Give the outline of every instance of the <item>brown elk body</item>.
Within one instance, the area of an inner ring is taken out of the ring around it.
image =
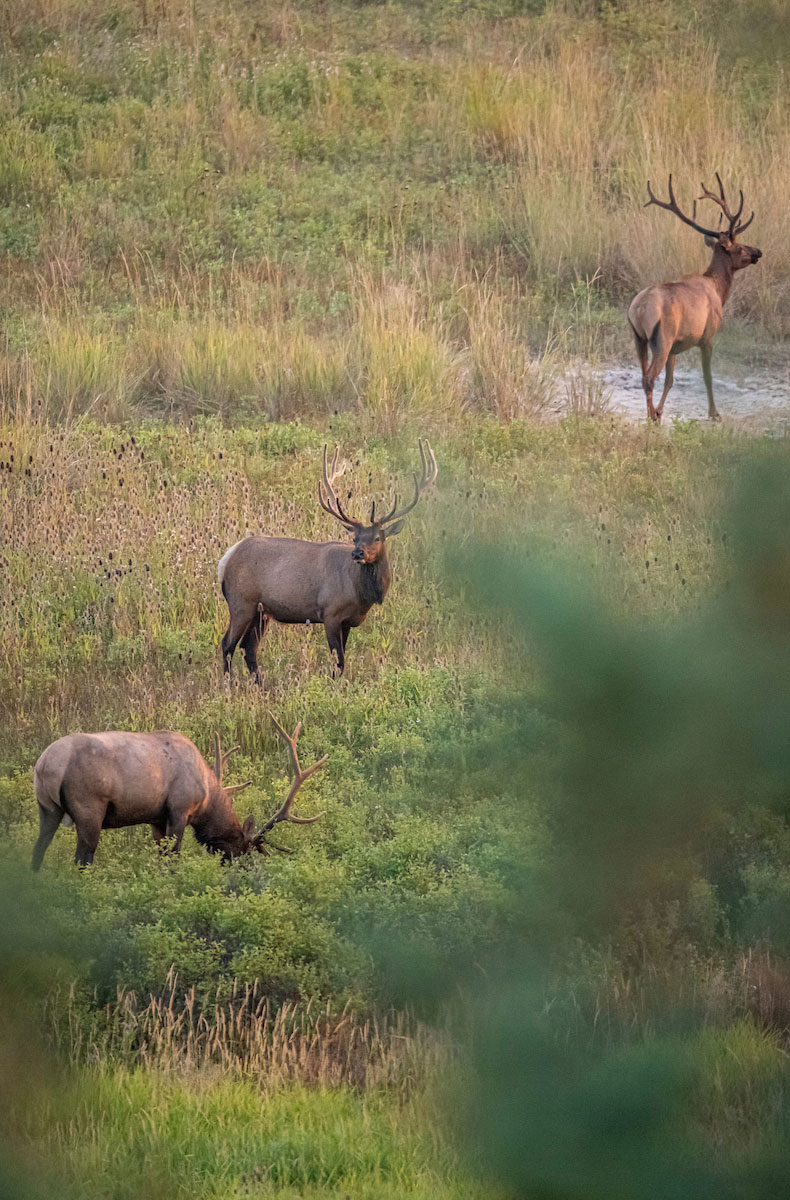
[[[669,202],[660,201],[653,195],[648,181],[648,205],[656,205],[671,212],[704,236],[706,244],[714,253],[705,274],[688,274],[677,281],[648,287],[635,296],[628,310],[628,319],[632,329],[640,362],[649,418],[659,423],[667,396],[673,382],[676,355],[696,346],[700,348],[703,374],[708,398],[708,413],[710,420],[720,420],[714,401],[711,368],[713,339],[721,324],[724,306],[731,290],[734,273],[757,262],[762,255],[760,249],[737,242],[736,238],[752,221],[754,213],[744,222],[740,222],[743,205],[743,192],[736,213],[730,211],[718,173],[719,196],[703,186],[703,197],[719,205],[727,222],[727,229],[709,230],[696,222],[696,201],[692,219],[683,214],[676,203],[669,175]],[[659,404],[653,405],[653,389],[661,370],[665,370],[664,386]],[[653,353],[648,363],[648,350]]]
[[[254,849],[266,853],[266,834],[277,822],[310,823],[320,818],[299,818],[289,811],[298,787],[326,761],[326,756],[302,773],[295,748],[300,726],[291,738],[277,726],[290,745],[295,780],[285,804],[256,834],[252,814],[242,824],[233,809],[232,796],[249,784],[222,786],[223,766],[233,751],[223,754],[218,736],[215,769],[210,768],[194,744],[178,732],[166,731],[139,733],[117,731],[66,735],[53,743],[41,754],[34,769],[34,785],[39,808],[40,832],[33,852],[32,867],[36,871],[61,822],[76,825],[77,839],[75,862],[82,867],[92,862],[102,830],[150,823],[156,842],[166,836],[174,840],[174,850],[179,851],[186,826],[191,826],[199,843],[228,860]]]
[[[337,468],[337,451],[330,471],[327,467],[327,450],[324,446],[323,479],[319,486],[319,503],[353,535],[353,543],[333,542],[317,543],[291,538],[250,536],[229,549],[218,564],[218,578],[229,609],[229,626],[222,640],[223,666],[227,674],[235,648],[240,642],[248,670],[258,679],[257,646],[271,619],[282,624],[323,624],[330,650],[336,658],[338,674],[344,671],[346,645],[350,630],[361,625],[373,605],[382,604],[390,586],[391,576],[385,541],[402,530],[404,516],[414,508],[423,490],[435,481],[438,471],[430,444],[419,442],[423,473],[419,481],[415,475],[415,494],[411,503],[400,510],[396,503],[390,512],[376,522],[374,505],[368,525],[348,516],[332,485],[345,468]]]

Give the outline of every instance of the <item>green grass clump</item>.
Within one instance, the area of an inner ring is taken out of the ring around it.
[[[162,1195],[221,1198],[241,1196],[319,1196],[402,1197],[425,1200],[429,1197],[492,1196],[490,1190],[466,1177],[448,1150],[429,1166],[429,1137],[422,1137],[415,1104],[400,1106],[386,1094],[359,1096],[348,1090],[315,1090],[298,1086],[261,1090],[249,1081],[231,1080],[210,1083],[119,1069],[97,1077],[89,1077],[75,1095],[67,1133],[70,1152],[62,1161],[61,1192],[65,1197],[111,1196],[118,1199]]]

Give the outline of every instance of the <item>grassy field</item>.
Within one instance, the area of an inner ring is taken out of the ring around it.
[[[113,867],[84,877],[118,957],[109,982],[153,989],[174,961],[184,987],[228,976],[250,981],[264,973],[282,993],[365,995],[370,963],[350,946],[342,931],[388,909],[397,923],[443,917],[435,936],[449,954],[479,908],[481,946],[509,906],[500,876],[543,843],[539,828],[523,822],[524,796],[506,798],[493,809],[483,799],[491,783],[484,749],[490,729],[517,719],[507,705],[524,677],[508,678],[507,660],[523,640],[446,577],[462,543],[532,532],[543,561],[559,561],[571,545],[600,581],[602,599],[660,620],[707,599],[718,575],[716,498],[728,464],[736,472],[748,443],[691,428],[671,438],[614,424],[539,426],[468,420],[455,436],[435,440],[441,480],[393,545],[393,594],[351,638],[347,675],[334,682],[323,629],[272,628],[261,648],[264,688],[253,688],[237,662],[229,686],[223,685],[218,645],[228,612],[216,582],[216,564],[224,549],[249,530],[323,538],[335,533],[313,499],[324,433],[305,425],[223,429],[215,423],[111,429],[82,424],[65,431],[34,425],[6,426],[0,437],[5,458],[3,571],[10,584],[0,601],[4,820],[25,855],[35,826],[29,769],[46,743],[72,729],[177,728],[209,754],[215,730],[240,749],[229,778],[255,780],[240,803],[263,820],[285,791],[286,757],[267,716],[270,710],[291,726],[302,719],[304,762],[329,752],[329,765],[304,796],[305,813],[327,807],[329,816],[313,828],[283,834],[299,856],[259,860],[228,889],[229,872],[195,846],[176,869],[157,855],[146,830],[129,830],[103,838],[99,858]],[[362,479],[358,501],[387,492],[414,465],[416,445],[354,440],[345,420],[334,427]],[[118,883],[131,854],[147,864],[141,879],[133,869],[134,918],[118,904]],[[49,851],[48,874],[71,878],[72,837],[63,831]],[[549,733],[537,699],[519,741],[539,748]],[[255,947],[235,924],[268,926],[266,945]]]
[[[734,289],[721,351],[746,363],[782,362],[790,321],[787,173],[790,144],[783,6],[771,0],[704,1],[692,11],[667,2],[203,3],[199,0],[13,0],[0,11],[0,800],[2,887],[0,1077],[11,1119],[0,1133],[0,1194],[18,1197],[378,1198],[643,1197],[753,1197],[785,1190],[790,854],[782,792],[790,773],[781,741],[787,591],[781,536],[783,489],[731,505],[756,462],[787,464],[785,443],[692,424],[657,431],[607,417],[593,366],[631,353],[622,309],[644,282],[704,265],[700,240],[663,213],[642,210],[645,182],[673,173],[684,198],[717,168],[757,211],[752,235],[766,257]],[[93,869],[73,870],[74,832],[60,830],[33,885],[26,869],[37,829],[31,767],[49,741],[72,730],[176,728],[209,753],[215,731],[240,748],[228,778],[254,780],[237,805],[265,820],[287,790],[286,759],[268,712],[289,725],[303,719],[303,761],[330,756],[299,802],[324,820],[278,839],[297,852],[223,865],[187,837],[180,859],[160,855],[144,828],[104,834]],[[346,677],[334,681],[322,628],[271,628],[259,652],[264,688],[252,687],[239,661],[224,683],[218,649],[227,611],[215,578],[220,554],[248,531],[326,540],[339,534],[314,500],[324,442],[338,443],[349,463],[352,510],[408,487],[420,434],[431,437],[441,474],[390,549],[395,582],[385,604],[351,635]],[[545,1153],[552,1142],[571,1148],[561,1163]]]
[[[460,983],[520,956],[544,919],[531,890],[553,856],[557,771],[565,756],[561,714],[530,647],[533,637],[480,602],[459,561],[474,545],[504,544],[519,570],[529,561],[591,582],[597,608],[655,633],[711,609],[730,571],[728,499],[761,445],[734,434],[692,425],[667,432],[604,421],[544,425],[468,417],[434,439],[441,478],[393,547],[394,584],[386,603],[352,637],[347,675],[334,681],[322,629],[272,628],[260,654],[265,686],[255,689],[238,663],[224,684],[217,645],[227,617],[214,569],[227,544],[248,530],[332,536],[313,497],[324,436],[338,436],[355,467],[352,502],[390,491],[416,460],[412,441],[356,434],[349,419],[227,428],[214,421],[110,427],[83,420],[62,427],[11,420],[4,425],[2,660],[0,665],[3,857],[12,882],[5,907],[25,927],[32,893],[17,864],[26,864],[37,832],[31,766],[48,741],[73,729],[173,727],[184,731],[208,754],[215,729],[241,748],[230,779],[254,778],[239,807],[264,820],[286,792],[285,757],[267,717],[305,722],[303,762],[328,751],[330,763],[305,794],[301,811],[328,810],[321,823],[281,835],[297,853],[224,866],[188,837],[178,861],[160,855],[145,828],[106,833],[91,871],[73,871],[74,832],[60,830],[35,881],[34,911],[55,955],[45,1026],[74,1077],[78,1115],[60,1118],[59,1097],[51,1098],[53,1124],[34,1139],[44,1195],[56,1176],[65,1195],[173,1194],[196,1195],[495,1196],[478,1162],[456,1156],[446,1101],[435,1094],[442,1047],[388,1008],[421,991],[427,968]],[[761,921],[783,891],[786,840],[781,819],[764,813],[715,836],[714,875],[692,857],[676,901],[659,886],[653,902],[581,955],[568,927],[557,931],[566,964],[551,979],[551,1006],[580,1038],[616,1045],[635,1024],[647,1035],[667,1005],[697,1010],[725,1039],[692,1053],[702,1093],[705,1145],[726,1142],[735,1159],[749,1151],[758,1106],[770,1135],[785,1089],[783,1042],[753,1025],[752,983],[741,958],[749,945],[743,896]],[[730,1038],[740,1037],[742,1071],[720,1083]],[[132,1114],[159,1112],[155,1131]]]
[[[691,12],[671,3],[588,5],[577,3],[271,4],[257,7],[178,0],[13,1],[4,7],[1,30],[0,249],[6,256],[0,299],[5,345],[0,386],[3,403],[117,419],[140,413],[282,418],[364,409],[390,432],[407,418],[446,418],[461,408],[506,417],[542,409],[552,392],[558,361],[632,356],[621,313],[626,301],[646,282],[702,266],[707,256],[697,236],[661,211],[643,212],[646,178],[662,183],[671,170],[686,204],[717,168],[731,187],[742,185],[757,215],[750,237],[766,252],[758,270],[743,273],[730,303],[730,351],[755,362],[786,336],[790,314],[786,161],[790,158],[788,98],[780,68],[789,62],[779,4],[755,0],[724,7],[708,0]]]

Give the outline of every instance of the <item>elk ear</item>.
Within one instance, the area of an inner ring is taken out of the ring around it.
[[[705,245],[710,249],[716,248],[714,247],[719,244],[719,237],[706,234],[704,238]]]
[[[246,839],[251,839],[254,833],[255,823],[253,814],[250,814],[243,823],[242,832]]]
[[[405,519],[401,519],[396,521],[384,531],[387,538],[395,535],[401,532],[405,525]]]

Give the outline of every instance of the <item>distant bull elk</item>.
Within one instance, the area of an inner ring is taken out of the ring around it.
[[[628,319],[633,331],[640,363],[649,419],[660,423],[666,398],[673,382],[676,355],[695,346],[700,348],[703,372],[708,398],[708,416],[713,421],[720,420],[713,396],[711,365],[713,339],[721,324],[724,306],[729,296],[735,272],[758,262],[762,255],[760,249],[740,243],[736,239],[751,223],[754,213],[744,222],[740,221],[744,201],[742,190],[737,211],[732,213],[727,203],[721,179],[717,172],[718,196],[702,184],[703,194],[699,199],[709,199],[719,206],[727,223],[726,228],[715,230],[704,227],[696,222],[696,200],[692,219],[682,213],[675,199],[670,174],[668,187],[669,199],[666,203],[655,197],[648,182],[649,199],[645,206],[656,205],[672,213],[689,226],[704,235],[706,245],[713,250],[712,260],[704,274],[689,274],[674,282],[651,286],[640,292],[630,304]],[[653,406],[653,389],[660,372],[665,369],[663,392],[659,404]],[[653,353],[648,366],[648,347]]]
[[[423,491],[436,481],[438,470],[430,443],[420,440],[421,477],[414,476],[414,497],[408,505],[398,509],[398,497],[391,511],[376,521],[374,501],[368,525],[348,515],[333,487],[346,465],[339,467],[337,450],[328,469],[326,444],[323,453],[323,475],[318,487],[319,505],[352,535],[354,541],[317,543],[282,537],[249,536],[229,549],[218,563],[218,578],[229,609],[230,622],[222,641],[223,668],[227,674],[235,648],[240,642],[248,669],[258,679],[257,646],[271,619],[284,624],[323,623],[330,650],[336,657],[338,674],[344,671],[346,642],[351,629],[361,625],[373,604],[382,604],[392,581],[385,541],[403,529],[403,519],[416,505]]]
[[[309,824],[324,816],[298,817],[291,810],[294,798],[305,781],[326,762],[326,755],[304,771],[300,765],[296,746],[301,722],[290,737],[272,717],[276,727],[289,746],[294,780],[285,802],[256,833],[252,814],[242,824],[233,810],[232,797],[250,783],[227,787],[222,784],[223,768],[236,747],[224,754],[217,734],[214,770],[209,767],[193,743],[177,732],[161,731],[148,733],[116,732],[68,735],[55,741],[42,754],[35,765],[34,782],[39,809],[40,833],[33,852],[32,867],[37,871],[60,824],[76,825],[77,839],[75,862],[82,867],[92,862],[102,830],[149,823],[157,842],[167,835],[179,851],[186,826],[191,826],[198,841],[227,860],[254,850],[267,854],[267,835],[278,822]]]

